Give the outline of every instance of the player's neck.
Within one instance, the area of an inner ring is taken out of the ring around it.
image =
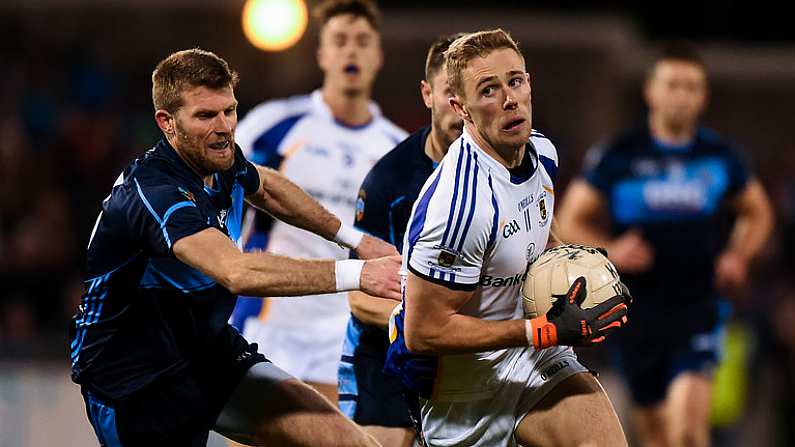
[[[369,101],[370,97],[369,92],[360,92],[356,94],[347,94],[340,90],[324,85],[322,91],[322,96],[323,100],[329,108],[334,118],[346,125],[353,126],[360,126],[369,123],[373,117],[369,107]]]
[[[668,122],[658,114],[649,114],[648,122],[651,135],[656,139],[668,145],[676,146],[686,144],[693,140],[696,132],[696,122],[689,125],[678,126]]]
[[[183,154],[176,143],[175,139],[169,136],[166,136],[166,140],[171,147],[176,153],[179,157],[194,173],[200,177],[205,185],[212,187],[213,173],[206,174],[188,157]]]
[[[425,154],[434,162],[438,164],[445,155],[448,148],[445,144],[445,140],[443,136],[443,132],[433,127],[432,128],[425,142],[424,150]]]
[[[472,124],[466,122],[465,128],[470,137],[481,149],[498,162],[508,169],[512,169],[521,165],[525,151],[523,144],[518,147],[497,147],[488,142],[477,130]]]

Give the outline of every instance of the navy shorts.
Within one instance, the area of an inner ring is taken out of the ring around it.
[[[669,386],[676,376],[685,372],[698,372],[710,374],[720,360],[722,349],[725,317],[728,313],[728,307],[719,311],[721,315],[711,320],[719,322],[708,329],[692,327],[688,328],[677,327],[674,333],[649,333],[648,329],[660,326],[630,318],[630,323],[611,344],[611,353],[619,369],[623,373],[635,404],[642,407],[652,406],[662,401],[665,397]]]
[[[245,374],[253,365],[267,360],[263,355],[256,352],[256,345],[250,345],[254,350],[232,362],[197,365],[170,377],[159,379],[140,390],[120,399],[110,400],[99,395],[87,386],[82,387],[87,414],[102,447],[170,445],[206,447],[209,434],[223,408]]]
[[[384,374],[383,369],[389,342],[385,331],[365,325],[351,316],[347,329],[339,371],[339,406],[343,413],[358,424],[379,426],[413,428],[406,399],[403,392],[403,386],[397,378]]]

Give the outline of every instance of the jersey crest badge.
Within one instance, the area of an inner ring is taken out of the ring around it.
[[[187,199],[191,202],[196,203],[195,198],[192,192],[182,187],[178,187],[179,192]]]
[[[442,267],[452,267],[457,259],[458,255],[455,251],[444,247],[440,247],[440,252],[437,261],[438,265]]]
[[[546,197],[542,196],[538,203],[539,210],[541,219],[541,225],[543,226],[546,222],[548,219],[548,214],[545,202],[545,198]]]
[[[360,189],[356,203],[355,216],[356,222],[361,222],[364,218],[366,194],[364,189]]]

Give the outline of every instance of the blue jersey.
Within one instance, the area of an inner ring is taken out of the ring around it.
[[[365,232],[389,242],[397,247],[398,251],[402,252],[403,239],[413,205],[423,185],[434,169],[436,165],[425,153],[425,144],[431,128],[426,127],[412,134],[376,163],[365,179],[360,189],[356,207],[355,226]]]
[[[425,127],[412,134],[376,163],[363,182],[360,189],[356,207],[355,226],[362,231],[391,243],[402,253],[404,236],[413,205],[417,198],[422,187],[437,165],[425,154],[425,144],[431,128]],[[372,338],[379,341],[372,344],[385,352],[389,344],[385,331],[377,327],[366,325],[362,337],[366,339]]]
[[[171,250],[177,240],[209,228],[216,228],[234,240],[238,238],[244,196],[256,192],[259,187],[259,177],[255,167],[245,159],[239,148],[235,147],[235,161],[232,169],[214,174],[212,187],[205,186],[203,179],[190,169],[167,142],[163,140],[124,170],[115,183],[110,194],[104,201],[88,246],[85,289],[78,312],[72,319],[69,332],[73,380],[111,399],[120,398],[140,389],[157,378],[176,374],[201,362],[218,363],[235,360],[248,346],[242,338],[227,322],[237,298],[209,277],[179,261]]]
[[[711,131],[701,127],[691,143],[681,146],[670,146],[653,139],[648,127],[628,132],[605,146],[594,148],[587,158],[584,178],[601,192],[608,201],[613,237],[631,228],[639,229],[654,251],[654,264],[650,271],[637,275],[621,274],[636,299],[632,309],[635,315],[659,313],[660,308],[668,311],[685,310],[702,305],[712,308],[717,294],[713,284],[715,259],[726,243],[731,216],[726,205],[727,200],[743,189],[751,175],[735,150]]]

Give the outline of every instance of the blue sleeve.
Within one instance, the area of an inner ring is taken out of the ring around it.
[[[389,202],[389,196],[387,193],[375,178],[372,171],[365,179],[359,191],[356,206],[356,210],[354,226],[358,229],[368,234],[394,244],[390,239]]]
[[[597,145],[590,149],[586,154],[583,165],[582,177],[589,183],[604,194],[608,196],[614,180],[616,178],[614,157],[610,151],[603,145]]]
[[[128,223],[133,234],[137,235],[144,248],[155,254],[163,256],[171,255],[173,244],[181,238],[194,234],[211,226],[198,209],[191,193],[176,185],[137,177],[132,180],[133,192],[133,198],[127,211]]]

